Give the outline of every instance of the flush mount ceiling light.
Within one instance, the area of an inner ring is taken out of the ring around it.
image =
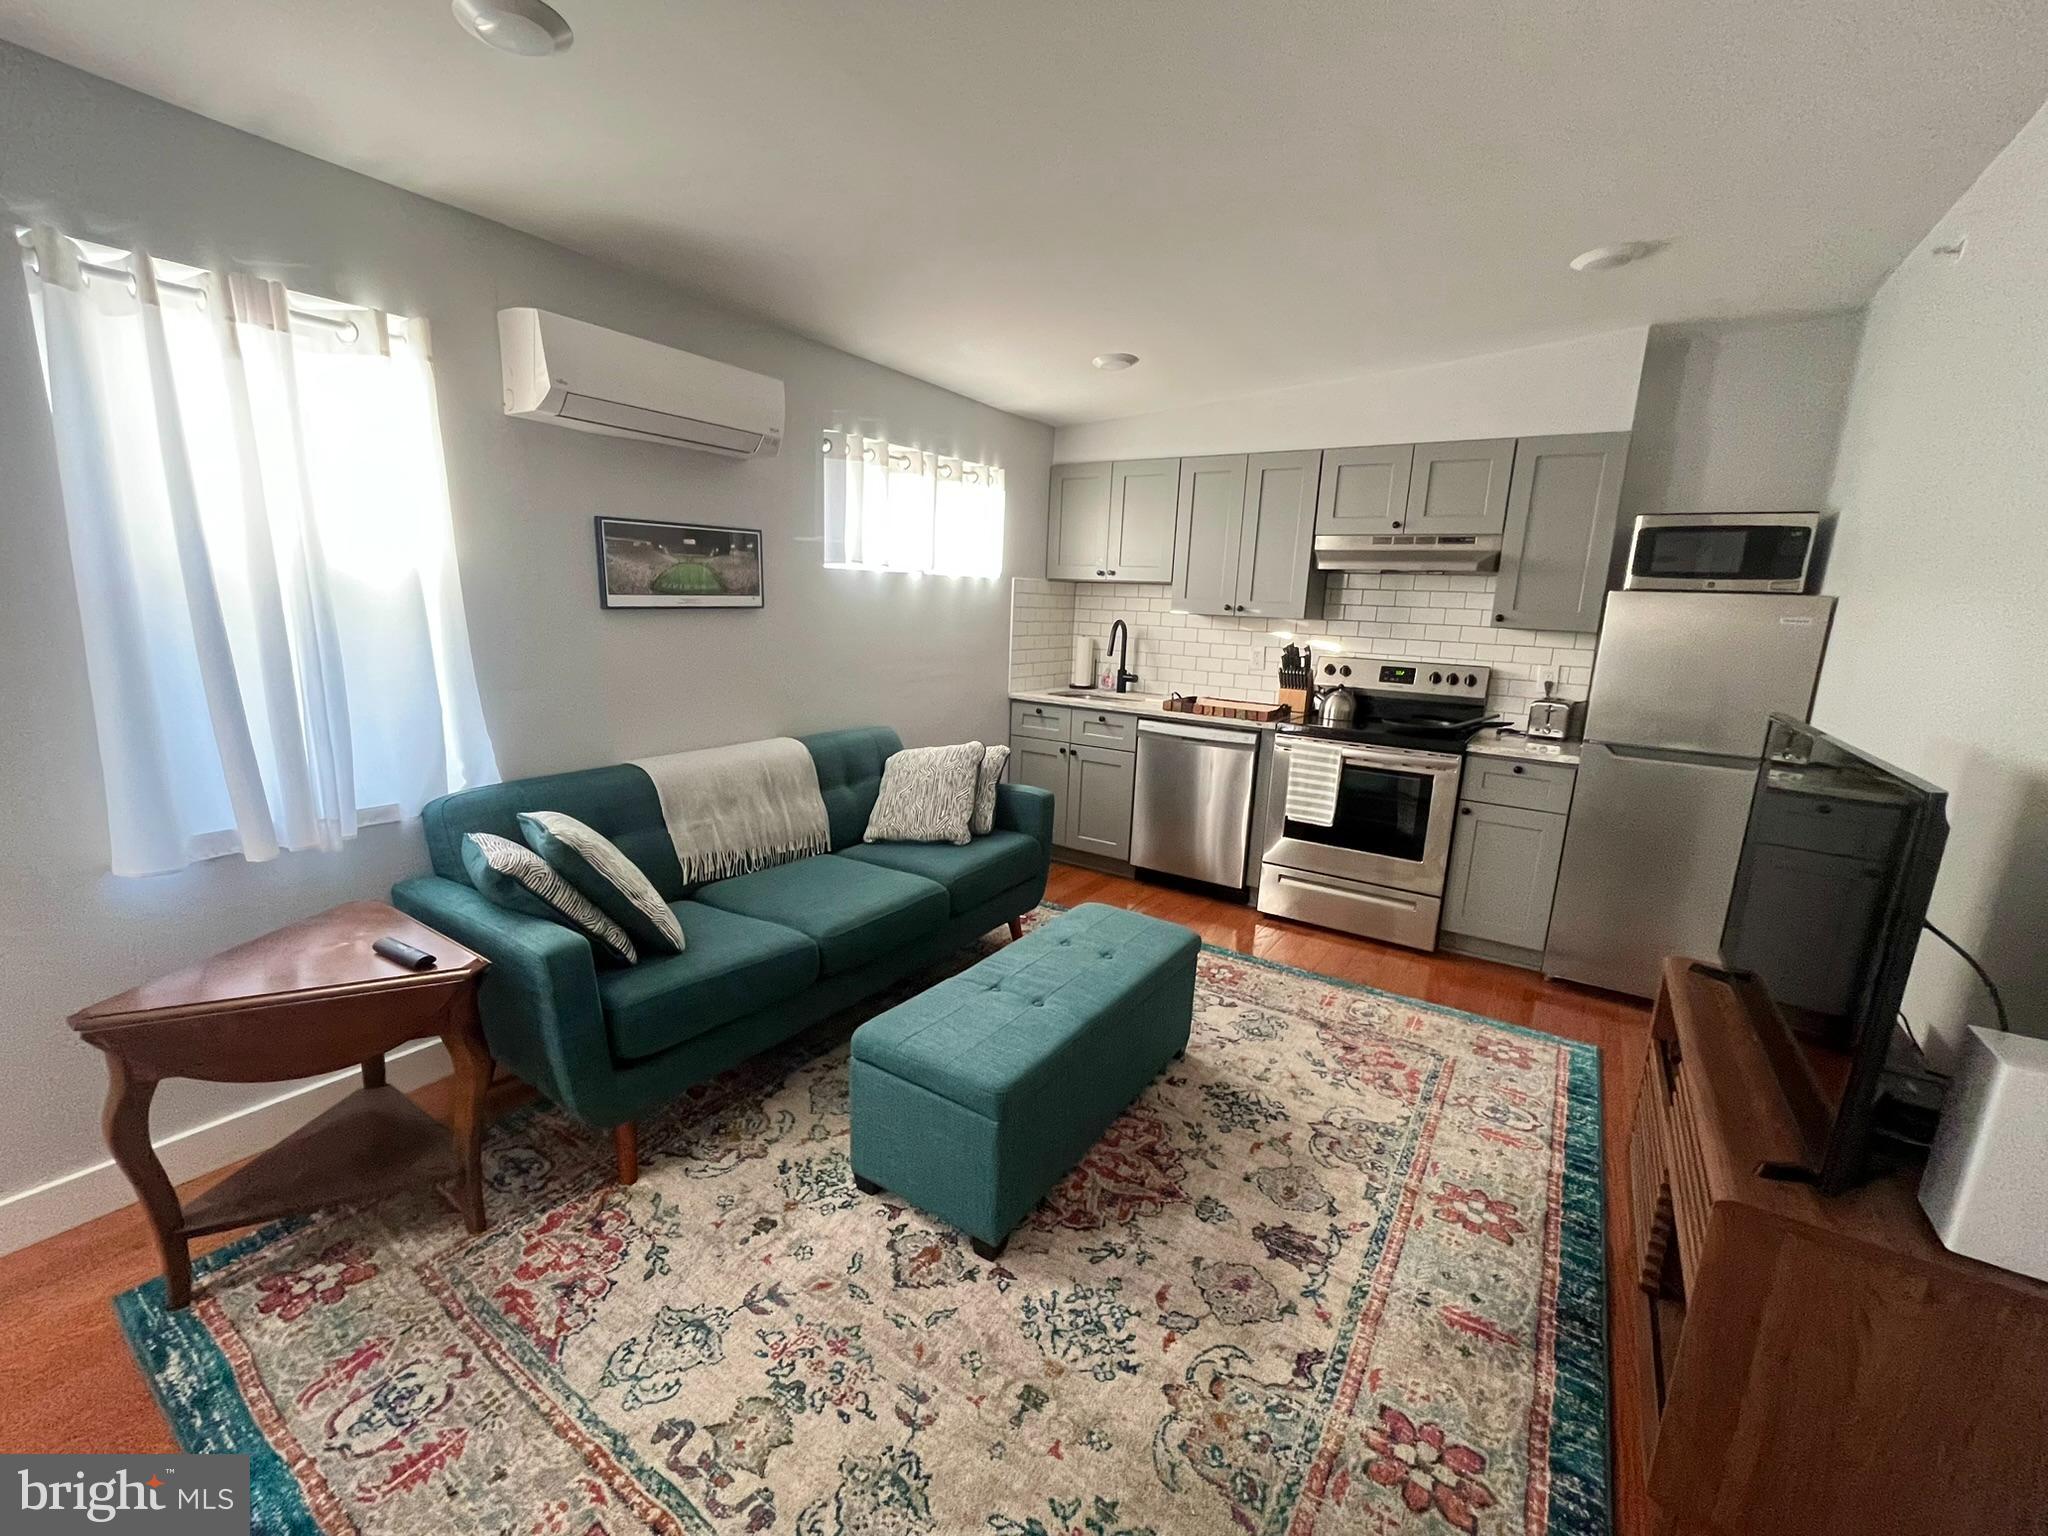
[[[1126,352],[1112,352],[1097,355],[1091,359],[1094,369],[1106,372],[1111,372],[1127,370],[1139,362],[1138,355]]]
[[[1605,271],[1630,264],[1653,254],[1662,248],[1663,241],[1633,241],[1587,250],[1570,261],[1571,270],[1582,273]]]
[[[564,18],[543,0],[452,0],[452,11],[457,21],[471,36],[497,50],[524,57],[543,57],[566,50],[573,41],[573,32]]]

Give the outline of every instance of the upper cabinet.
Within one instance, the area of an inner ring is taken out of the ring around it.
[[[1313,451],[1220,456],[1182,461],[1172,606],[1186,612],[1298,619],[1321,607],[1322,573],[1311,571],[1320,453]]]
[[[1629,433],[1609,433],[1520,439],[1516,451],[1495,594],[1494,623],[1503,627],[1595,633],[1599,628],[1609,572]]]
[[[1502,534],[1516,446],[1514,438],[1416,444],[1408,484],[1405,516],[1391,531],[1410,537],[1464,537]]]
[[[1601,619],[1628,443],[1627,432],[1057,465],[1051,469],[1047,571],[1054,580],[1170,583],[1175,610],[1295,621],[1321,614],[1325,577],[1312,558],[1318,535],[1397,540],[1438,539],[1499,539],[1494,623],[1504,628],[1596,632]],[[1491,558],[1490,542],[1471,552],[1468,570]]]
[[[1237,572],[1248,463],[1245,454],[1183,459],[1179,489],[1172,606],[1181,611],[1211,614],[1233,613],[1237,590]]]
[[[1240,530],[1235,612],[1272,618],[1301,619],[1313,610],[1320,616],[1324,584],[1321,572],[1311,570],[1321,453],[1312,450],[1249,455],[1243,519]]]
[[[1403,531],[1416,449],[1411,445],[1327,449],[1323,454],[1314,532],[1320,536],[1345,535],[1388,538]]]
[[[1134,582],[1165,583],[1172,580],[1180,459],[1163,459],[1114,463],[1111,478],[1111,514],[1107,570],[1109,579]]]
[[[1051,470],[1047,536],[1047,576],[1054,579],[1169,583],[1173,575],[1175,519],[1180,460],[1156,460],[1057,465]]]
[[[1052,578],[1075,580],[1104,578],[1109,542],[1112,465],[1108,463],[1056,465],[1051,470],[1049,494],[1047,575]]]

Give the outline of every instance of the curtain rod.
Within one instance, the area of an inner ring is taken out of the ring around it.
[[[332,332],[348,342],[357,339],[361,329],[354,320],[291,307],[288,312],[294,322]],[[120,282],[135,290],[135,275],[127,270],[81,259],[78,266],[86,275]],[[158,277],[158,290],[194,299],[204,306],[206,295],[201,287]],[[39,255],[28,242],[25,231],[18,231],[16,240],[24,247],[29,268],[40,275]]]

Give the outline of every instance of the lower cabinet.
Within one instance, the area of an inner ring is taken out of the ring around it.
[[[1103,857],[1127,862],[1130,852],[1136,753],[1088,746],[1069,746],[1067,810],[1064,819],[1064,836],[1055,838],[1067,846]]]
[[[1519,805],[1470,798],[1471,782],[1459,803],[1441,912],[1440,931],[1445,948],[1472,950],[1498,959],[1538,966],[1546,940],[1564,841],[1573,771],[1568,767],[1530,764],[1509,769],[1516,777],[1504,780],[1516,793],[1500,793],[1498,800],[1521,799]],[[1531,797],[1556,809],[1530,809]],[[1468,758],[1468,781],[1475,762]],[[1486,778],[1477,776],[1481,794]]]
[[[1054,796],[1053,844],[1125,863],[1129,860],[1135,773],[1135,751],[1051,741],[1013,734],[1009,767],[1011,782],[1046,789]]]
[[[1054,819],[1053,840],[1056,846],[1067,843],[1068,778],[1068,746],[1013,735],[1009,771],[1012,783],[1048,790],[1054,797]]]

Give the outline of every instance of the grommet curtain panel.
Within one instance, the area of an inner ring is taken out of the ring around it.
[[[425,324],[293,295],[276,282],[155,262],[145,253],[86,248],[44,226],[24,237],[24,267],[46,378],[106,796],[113,872],[155,874],[226,853],[264,861],[287,849],[339,849],[364,823],[409,816],[434,795],[497,779],[464,621]]]
[[[1005,481],[999,468],[895,444],[851,430],[835,430],[823,434],[825,559],[828,565],[920,573],[994,578],[1002,573]]]

